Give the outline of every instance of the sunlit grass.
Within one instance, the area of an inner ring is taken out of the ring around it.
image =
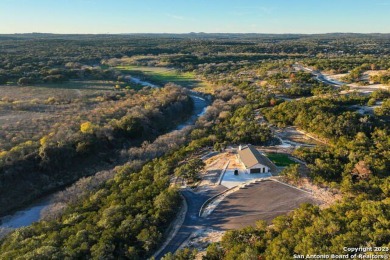
[[[273,153],[269,153],[265,155],[276,165],[282,167],[291,165],[292,164],[296,164],[296,162],[295,162],[288,157],[289,156],[285,154]]]
[[[182,86],[197,89],[205,89],[208,85],[208,84],[196,78],[195,74],[191,72],[180,72],[174,69],[169,68],[165,67],[157,67],[135,66],[125,66],[123,65],[115,67],[125,73],[129,73],[131,75],[138,76],[136,75],[146,76],[148,80],[158,84],[174,83]]]

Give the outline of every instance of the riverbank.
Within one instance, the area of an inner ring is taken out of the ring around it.
[[[40,199],[34,202],[28,206],[9,215],[4,216],[0,220],[1,221],[0,228],[10,228],[12,229],[30,225],[32,223],[41,220],[41,214],[42,210],[49,206],[52,202],[55,195],[56,194],[52,194],[48,196]]]
[[[44,197],[25,204],[25,206],[11,213],[0,218],[0,228],[7,229],[12,229],[30,225],[34,222],[41,220],[41,212],[49,207],[53,204],[53,198],[56,194],[61,192],[64,189],[62,188]],[[191,91],[189,95],[193,102],[194,106],[191,115],[182,123],[177,125],[169,132],[171,133],[178,130],[181,130],[188,126],[192,125],[196,122],[197,118],[201,116],[205,113],[206,109],[210,102],[200,94],[196,92]],[[150,85],[157,86],[145,81],[139,81],[139,83],[150,87]],[[115,165],[111,165],[111,169],[115,167]],[[137,78],[132,77],[133,80]]]

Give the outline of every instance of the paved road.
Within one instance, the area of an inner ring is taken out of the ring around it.
[[[186,200],[188,206],[188,210],[183,224],[182,226],[174,237],[162,252],[156,256],[157,260],[162,258],[166,254],[169,252],[175,252],[180,246],[192,233],[201,228],[204,227],[204,223],[205,219],[201,218],[198,216],[200,208],[206,200],[219,193],[226,189],[226,188],[222,186],[218,186],[211,189],[207,192],[195,193],[188,189],[182,191],[182,194]]]
[[[270,221],[274,218],[279,215],[285,214],[296,208],[302,203],[306,202],[311,203],[316,203],[310,195],[297,189],[269,180],[249,185],[226,197],[210,216],[206,218],[201,218],[197,215],[203,203],[209,198],[224,190],[223,186],[218,186],[210,190],[209,192],[195,193],[189,190],[183,190],[182,193],[186,200],[188,205],[188,210],[183,224],[176,235],[167,246],[155,259],[159,259],[169,252],[175,252],[187,239],[191,234],[200,229],[211,228],[215,230],[227,230],[240,228],[251,225],[255,225],[255,222],[260,219]]]

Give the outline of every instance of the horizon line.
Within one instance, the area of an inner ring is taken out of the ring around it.
[[[390,34],[390,32],[328,32],[308,33],[296,32],[276,33],[254,32],[139,32],[117,33],[109,33],[111,32],[103,33],[64,33],[42,32],[17,32],[13,33],[0,33],[0,35],[24,35],[35,34],[58,35],[135,35],[148,34],[152,35],[163,34],[174,34],[178,35],[199,34],[242,34],[242,35],[246,34],[265,35],[314,35],[335,34],[363,34],[367,35],[374,34]]]

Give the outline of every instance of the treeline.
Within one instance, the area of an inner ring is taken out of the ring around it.
[[[171,129],[190,115],[193,107],[193,102],[183,89],[176,87],[168,86],[161,89],[144,90],[139,92],[126,95],[116,102],[106,103],[90,111],[84,117],[80,114],[76,115],[68,122],[61,122],[51,129],[51,132],[44,136],[38,141],[28,141],[18,145],[9,150],[0,153],[0,196],[1,214],[45,193],[72,182],[83,176],[93,174],[99,164],[108,165],[116,161],[119,156],[119,151],[124,148],[139,145],[144,141],[150,141]]]
[[[306,59],[302,61],[309,66],[316,70],[326,71],[330,73],[347,73],[353,71],[352,79],[357,79],[361,74],[363,70],[386,70],[390,68],[390,64],[389,60],[381,56],[377,56],[379,57],[369,55],[365,56],[361,55],[355,55],[348,57],[321,57],[314,59]],[[380,50],[377,51],[380,52]]]
[[[370,187],[370,183],[366,181],[376,177],[380,178],[389,176],[390,170],[390,143],[388,139],[389,135],[389,128],[375,128],[371,133],[367,134],[363,132],[358,132],[352,139],[342,138],[329,147],[307,148],[301,148],[294,152],[294,155],[301,159],[306,161],[310,170],[311,177],[317,182],[330,184],[339,188],[345,192],[376,192]]]
[[[256,118],[256,114],[255,109],[257,108],[248,97],[248,91],[229,85],[222,86],[216,87],[215,86],[214,95],[217,99],[214,101],[212,106],[207,109],[207,113],[205,117],[200,118],[200,123],[209,126],[209,128],[201,129],[196,129],[192,134],[195,139],[205,135],[212,138],[215,149],[219,150],[225,147],[229,144],[240,144],[244,143],[262,145],[269,144],[274,141],[271,131],[266,124],[260,124]],[[264,104],[269,104],[269,100],[261,95],[261,99],[264,99]],[[212,120],[212,124],[203,122],[205,119],[209,121]]]
[[[261,124],[255,119],[255,115],[253,112],[254,108],[250,104],[246,104],[246,105],[237,109],[233,112],[227,112],[219,114],[219,122],[214,126],[214,130],[216,134],[217,140],[225,145],[231,143],[236,144],[240,144],[244,143],[248,144],[261,145],[269,144],[273,138],[271,131],[267,125]]]
[[[248,90],[247,94],[252,96],[258,94],[255,92],[265,93],[292,98],[319,95],[337,92],[337,89],[329,85],[324,84],[315,79],[312,74],[303,71],[299,71],[294,68],[294,60],[290,59],[279,59],[273,61],[267,60],[263,60],[259,63],[246,60],[234,62],[233,61],[218,63],[205,63],[198,66],[194,71],[199,74],[213,84],[222,86],[233,85],[241,89]]]
[[[284,127],[294,125],[300,128],[316,135],[323,139],[336,140],[341,137],[351,139],[359,132],[369,133],[375,125],[374,119],[369,116],[361,115],[352,111],[348,106],[355,105],[363,105],[367,103],[369,97],[361,96],[343,96],[332,98],[308,98],[289,102],[285,102],[273,108],[268,108],[261,110],[269,122],[279,127]]]
[[[285,102],[273,108],[268,108],[263,110],[265,117],[273,124],[284,127],[294,125],[316,136],[329,144],[329,146],[321,146],[314,148],[302,148],[295,151],[295,155],[307,162],[310,169],[310,173],[314,180],[321,182],[335,182],[342,183],[342,188],[348,190],[359,185],[352,185],[356,178],[369,178],[373,175],[382,177],[387,176],[390,171],[390,165],[389,154],[387,148],[389,143],[387,139],[389,132],[388,124],[381,119],[373,115],[362,115],[350,110],[350,106],[356,104],[365,104],[369,97],[359,96],[342,96],[342,97],[315,99],[306,99],[290,102]],[[376,93],[371,96],[382,96],[387,94],[378,94]],[[365,171],[369,176],[361,177]],[[356,173],[356,177],[351,175],[352,171]]]
[[[60,36],[46,35],[21,35],[9,37],[3,36],[0,39],[1,54],[0,65],[0,84],[4,84],[8,82],[19,82],[19,84],[31,84],[45,82],[60,82],[68,80],[69,78],[86,79],[114,79],[117,75],[111,70],[105,66],[101,66],[100,62],[105,58],[129,56],[141,54],[156,54],[161,52],[168,53],[172,53],[172,46],[165,48],[158,46],[165,40],[157,41],[148,41],[145,37],[117,36],[82,36],[64,35]]]
[[[390,86],[390,71],[385,71],[387,72],[383,72],[376,75],[371,75],[370,77],[370,81],[372,81],[374,83],[378,83]]]
[[[112,58],[130,57],[136,55],[163,55],[164,64],[189,71],[195,70],[203,64],[246,61],[254,62],[292,58],[308,58],[319,55],[321,59],[309,60],[308,64],[321,69],[333,69],[339,72],[346,72],[359,65],[363,62],[381,67],[389,67],[383,55],[389,55],[389,38],[385,35],[335,35],[314,35],[310,36],[302,35],[246,35],[238,37],[234,35],[199,35],[195,34],[183,35],[99,35],[95,36],[87,35],[52,35],[39,34],[35,35],[5,35],[0,37],[0,84],[12,82],[24,85],[46,82],[61,82],[71,79],[115,79],[118,75],[113,71],[103,65],[103,61]],[[349,55],[360,55],[364,58],[351,59]],[[146,60],[140,65],[151,65],[147,58]],[[342,57],[339,65],[328,64],[338,62],[338,57]]]
[[[386,98],[388,99],[384,99],[383,103],[378,107],[374,110],[377,116],[382,117],[388,118],[387,119],[388,122],[390,119],[390,98]]]
[[[323,94],[335,92],[335,89],[331,86],[325,84],[316,80],[311,73],[300,71],[287,71],[273,74],[266,77],[267,84],[273,87],[275,91],[276,91],[284,96],[295,98],[298,97],[303,97]]]
[[[83,65],[79,63],[67,62],[63,68],[50,68],[46,67],[41,69],[40,71],[28,73],[21,77],[19,77],[20,73],[24,70],[30,68],[21,68],[18,70],[14,70],[15,74],[14,79],[18,76],[17,83],[19,85],[32,85],[40,83],[60,83],[65,82],[71,79],[77,79],[82,80],[86,79],[103,80],[116,80],[120,74],[112,69],[104,68],[100,66],[91,66]]]

